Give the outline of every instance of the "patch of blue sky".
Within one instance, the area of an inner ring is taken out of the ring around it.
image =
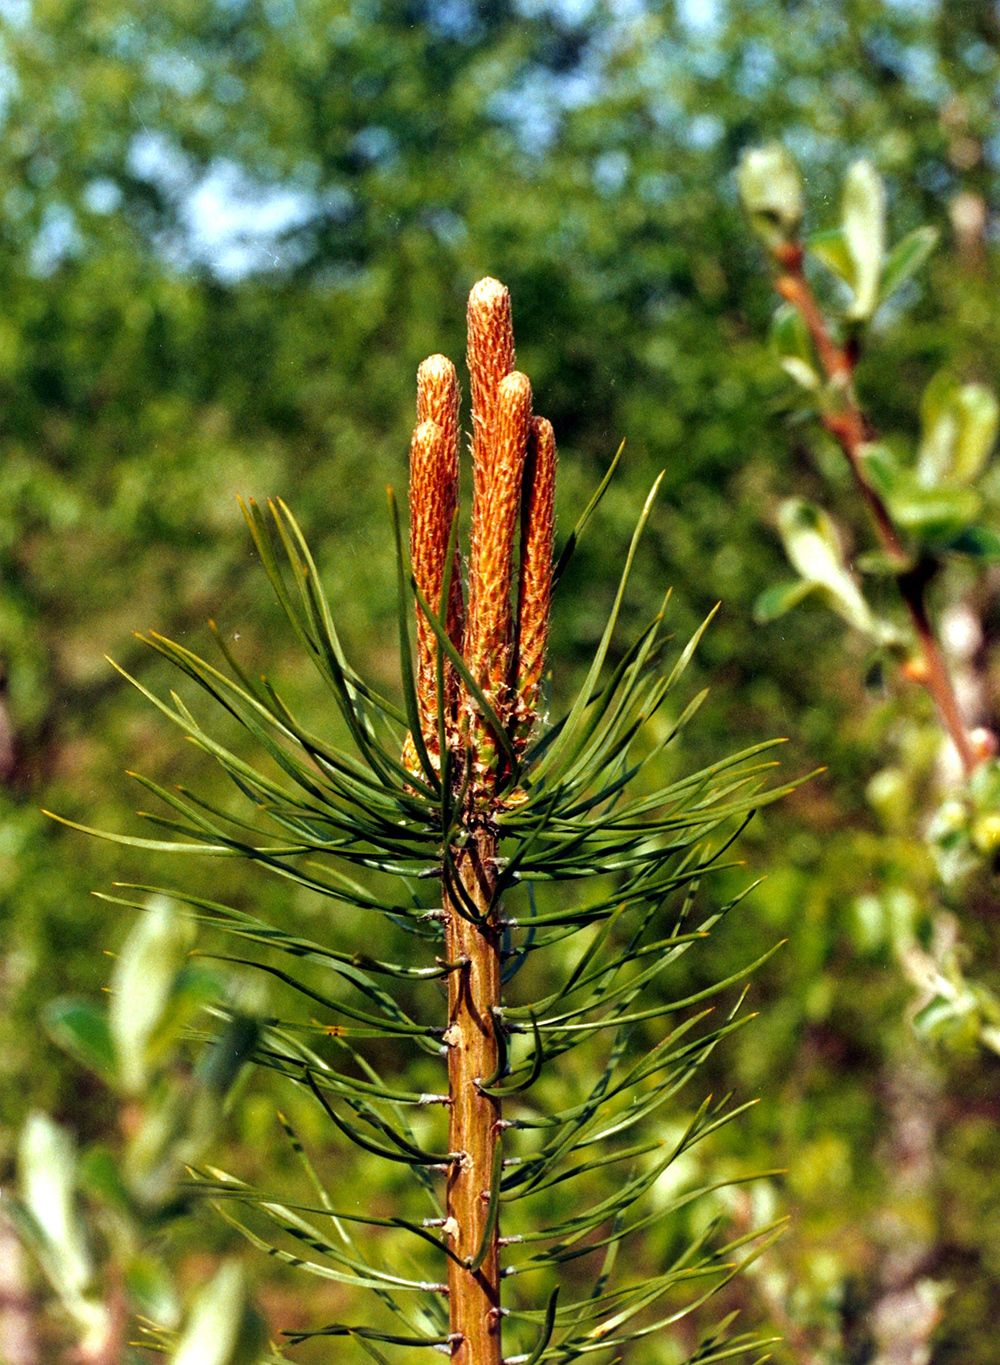
[[[122,203],[122,193],[118,184],[112,179],[105,177],[96,177],[83,188],[82,199],[85,207],[94,214],[106,215],[116,212]]]
[[[278,269],[293,263],[282,241],[287,234],[309,222],[317,212],[316,196],[292,186],[268,185],[254,179],[234,162],[217,161],[184,200],[182,215],[186,230],[185,248],[196,262],[209,266],[220,279],[233,280],[264,270]]]
[[[594,96],[596,74],[584,69],[569,74],[535,71],[521,81],[516,88],[504,91],[495,96],[490,105],[490,113],[510,126],[525,151],[534,155],[543,155],[557,136],[562,115],[568,110],[582,106]]]
[[[44,277],[50,275],[80,247],[80,236],[74,214],[65,204],[51,204],[46,210],[42,223],[35,237],[30,253],[29,268],[33,274]]]
[[[595,159],[591,174],[596,189],[603,195],[611,196],[617,194],[623,189],[629,172],[630,162],[628,155],[624,150],[618,149],[605,152]]]
[[[0,40],[0,127],[5,120],[19,87],[18,79],[14,69],[3,57],[3,49],[2,40]]]
[[[191,97],[202,89],[205,79],[205,69],[190,57],[174,49],[152,53],[147,62],[147,72],[154,83],[169,90],[180,97]]]
[[[176,196],[182,194],[192,181],[192,169],[188,159],[166,134],[149,128],[145,128],[132,138],[127,155],[127,165],[130,172],[139,179],[154,183],[168,194]]]
[[[679,21],[689,32],[707,35],[717,32],[722,21],[722,6],[719,0],[677,0],[676,10]]]
[[[918,17],[936,18],[940,13],[942,0],[885,0],[887,8],[903,14]]]
[[[772,49],[763,42],[753,40],[746,43],[743,49],[741,61],[735,77],[736,86],[740,93],[751,98],[763,93],[774,80],[777,69],[777,58]]]
[[[0,23],[16,28],[25,28],[31,19],[32,9],[31,0],[0,0]]]
[[[706,113],[696,115],[689,120],[686,130],[686,139],[691,146],[699,150],[708,150],[715,146],[723,136],[725,129],[723,121],[717,115]]]
[[[236,161],[219,157],[201,172],[165,134],[147,129],[134,137],[128,153],[128,167],[135,176],[155,184],[174,204],[180,230],[166,249],[174,264],[182,268],[194,265],[210,269],[219,279],[232,282],[251,274],[279,269],[294,263],[285,237],[314,218],[320,206],[317,197],[310,189],[294,184],[269,183],[252,175]]]
[[[518,0],[517,8],[524,17],[535,18],[552,12],[567,24],[580,24],[590,18],[595,8],[595,0],[554,0]]]
[[[370,124],[358,131],[352,139],[351,146],[353,151],[370,163],[378,162],[384,164],[396,158],[399,142],[391,130],[380,125]]]

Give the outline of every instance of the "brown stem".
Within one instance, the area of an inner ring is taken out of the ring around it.
[[[810,334],[826,376],[838,389],[842,399],[840,409],[823,417],[824,425],[837,441],[849,463],[856,486],[871,515],[882,549],[892,558],[904,562],[907,554],[885,502],[866,476],[862,456],[862,447],[874,433],[853,392],[853,379],[857,356],[853,348],[839,345],[831,337],[826,321],[803,271],[803,253],[799,244],[791,244],[777,255],[782,271],[776,285],[779,294],[798,310]],[[927,612],[925,592],[928,577],[922,571],[898,575],[899,591],[912,622],[922,656],[922,681],[935,705],[942,724],[954,744],[966,775],[971,773],[979,760],[962,718],[953,682]]]
[[[465,897],[489,923],[482,928],[458,912],[460,892],[445,890],[447,959],[466,964],[449,975],[448,1024],[447,1034],[450,1107],[449,1150],[456,1155],[449,1168],[446,1209],[452,1248],[460,1258],[474,1258],[480,1246],[489,1215],[489,1193],[495,1149],[500,1139],[500,1102],[482,1093],[479,1083],[494,1076],[499,1058],[493,1012],[501,1003],[500,932],[490,909],[496,886],[496,837],[481,827],[457,856],[457,870]],[[479,1269],[474,1272],[449,1259],[450,1328],[453,1339],[452,1360],[460,1365],[502,1365],[498,1228],[494,1226],[487,1253]]]
[[[904,575],[899,580],[900,591],[906,604],[919,641],[926,675],[924,685],[934,700],[942,720],[956,747],[966,774],[971,774],[980,759],[973,746],[960,712],[952,680],[927,613],[923,578],[916,575]]]
[[[785,261],[785,272],[779,277],[776,287],[780,295],[797,308],[809,331],[824,369],[831,381],[838,379],[849,382],[853,375],[853,364],[845,349],[835,343],[829,333],[821,310],[803,273],[801,252],[795,257]]]

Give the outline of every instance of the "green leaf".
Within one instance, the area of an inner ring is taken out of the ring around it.
[[[125,1268],[125,1284],[130,1301],[139,1315],[162,1327],[174,1330],[180,1321],[180,1307],[175,1289],[169,1273],[162,1262],[149,1253],[139,1253],[129,1260]]]
[[[256,916],[227,905],[175,889],[143,884],[138,885],[119,883],[119,888],[140,893],[166,895],[188,908],[187,914],[195,923],[215,926],[238,938],[270,946],[295,958],[324,964],[328,962],[348,964],[367,972],[414,980],[439,978],[446,974],[446,966],[410,966],[378,960],[356,951],[342,952],[311,939],[288,933]],[[143,909],[146,900],[96,893],[99,899],[112,903]],[[396,913],[405,914],[407,907],[385,907]],[[371,908],[362,901],[361,908]]]
[[[778,510],[778,528],[790,561],[802,577],[808,582],[819,584],[828,582],[843,571],[843,555],[838,535],[833,522],[827,513],[816,505],[797,498],[784,500]]]
[[[166,898],[154,897],[131,931],[116,962],[111,984],[110,1027],[120,1062],[122,1083],[129,1092],[142,1091],[149,1074],[151,1045],[172,1006],[175,987],[193,941],[192,927],[176,911]]]
[[[951,375],[941,371],[926,387],[921,402],[921,440],[917,455],[917,477],[923,487],[933,487],[949,480],[968,484],[981,472],[995,444],[1000,413],[995,394],[983,384],[959,385]]]
[[[367,1027],[360,1031],[341,1026],[329,1026],[328,1031],[332,1036],[410,1036],[431,1055],[438,1055],[438,1046],[430,1041],[430,1035],[443,1031],[413,1023],[403,1011],[389,1004],[389,996],[379,1003],[386,1003],[394,1018],[390,1019],[364,1011],[313,989],[296,975],[288,973],[267,962],[214,953],[216,960],[250,968],[279,980],[307,999],[319,1003],[332,1012],[357,1021]]]
[[[312,1071],[307,1069],[305,1079],[312,1092],[335,1127],[360,1148],[391,1162],[432,1166],[440,1166],[449,1160],[449,1154],[424,1151],[401,1139],[399,1135],[393,1134],[387,1125],[383,1124],[383,1128],[396,1143],[396,1149],[387,1147],[370,1139],[354,1125],[341,1118],[332,1107],[318,1083]]]
[[[789,499],[781,504],[778,514],[778,528],[790,562],[812,589],[820,589],[833,609],[856,628],[870,635],[879,636],[880,628],[853,578],[845,566],[838,536],[831,518],[819,507],[800,499]]]
[[[814,256],[833,274],[854,290],[856,267],[847,242],[843,228],[837,227],[811,235],[807,242],[807,248],[810,254]]]
[[[972,481],[981,472],[994,448],[996,442],[1000,410],[995,393],[983,384],[966,384],[959,390],[956,400],[958,420],[958,432],[952,459],[951,473],[954,478],[964,482]]]
[[[14,1200],[4,1201],[17,1229],[38,1258],[42,1268],[82,1333],[83,1345],[98,1350],[105,1341],[109,1325],[107,1309],[91,1291],[93,1264],[83,1223],[76,1205],[77,1153],[71,1134],[38,1111],[30,1115],[21,1133],[18,1152],[19,1183],[23,1202]]]
[[[239,1191],[237,1197],[254,1208],[282,1232],[311,1247],[323,1255],[351,1268],[347,1272],[288,1251],[259,1235],[249,1226],[230,1212],[222,1201],[216,1201],[213,1205],[223,1220],[238,1231],[249,1243],[278,1261],[325,1280],[358,1288],[367,1288],[380,1291],[387,1285],[406,1292],[427,1293],[427,1282],[408,1279],[372,1268],[364,1262],[342,1254],[314,1228],[298,1217],[290,1206]]]
[[[979,526],[969,526],[952,541],[943,547],[948,553],[962,555],[988,563],[1000,563],[1000,533],[991,527]]]
[[[758,595],[753,607],[753,619],[763,625],[772,622],[791,610],[814,590],[816,584],[804,579],[800,579],[793,582],[782,582],[771,586]]]
[[[940,234],[937,228],[930,226],[923,226],[915,229],[900,240],[889,252],[884,265],[878,299],[879,304],[885,301],[919,270],[934,250],[939,240]]]
[[[134,1209],[129,1192],[124,1182],[120,1157],[103,1145],[90,1148],[81,1155],[78,1171],[80,1188],[83,1192],[99,1200],[116,1213],[124,1217],[132,1216]]]
[[[238,1202],[266,1217],[292,1235],[297,1235],[310,1228],[315,1234],[313,1246],[342,1265],[367,1272],[372,1269],[367,1263],[326,1243],[309,1223],[298,1218],[299,1214],[321,1215],[333,1221],[343,1246],[353,1249],[354,1243],[343,1224],[357,1224],[367,1227],[388,1228],[405,1230],[431,1246],[458,1265],[464,1265],[463,1261],[425,1226],[400,1217],[378,1217],[336,1208],[328,1197],[313,1168],[283,1116],[279,1115],[286,1132],[291,1136],[296,1152],[305,1162],[320,1201],[319,1205],[279,1202],[227,1172],[211,1167],[209,1173],[195,1172],[194,1186],[200,1193],[209,1194],[217,1201]],[[413,1287],[412,1283],[392,1276],[382,1276],[385,1283]]]
[[[223,1264],[210,1281],[200,1289],[194,1300],[186,1325],[171,1359],[174,1365],[253,1365],[266,1355],[267,1343],[263,1322],[249,1302],[245,1271],[239,1263],[232,1261]]]
[[[117,1078],[118,1060],[106,1013],[91,1002],[80,998],[65,997],[47,1003],[42,1013],[43,1022],[53,1040],[78,1061],[99,1075],[106,1084],[113,1085]]]
[[[845,179],[842,209],[842,227],[847,248],[854,265],[854,297],[848,315],[851,319],[861,321],[870,318],[877,305],[885,255],[886,206],[884,183],[869,161],[861,159],[850,166]]]
[[[433,794],[420,777],[407,773],[398,760],[398,743],[391,750],[376,740],[372,724],[360,700],[370,697],[380,709],[385,709],[381,699],[362,683],[348,665],[315,566],[300,528],[286,505],[280,499],[268,505],[274,528],[252,500],[244,505],[244,513],[271,584],[289,620],[325,680],[329,684],[358,749],[377,780],[390,788],[406,782],[428,795]],[[285,555],[298,591],[299,603],[292,597],[275,552],[274,533]]]
[[[932,377],[925,388],[920,401],[920,420],[925,432],[931,429],[951,404],[958,387],[957,382],[947,371],[941,370]]]
[[[896,577],[914,568],[915,560],[911,557],[898,555],[882,550],[872,550],[859,555],[854,559],[854,566],[862,574],[881,577]]]
[[[889,501],[893,518],[899,527],[910,532],[922,543],[930,547],[958,536],[974,523],[980,514],[982,506],[981,498],[975,490],[966,487],[942,486],[932,488],[920,487],[913,481],[895,489]]]
[[[982,471],[995,445],[1000,414],[996,397],[992,390],[981,384],[960,385],[946,372],[940,372],[929,383],[921,401],[922,435],[917,458],[917,478],[924,487],[932,487],[947,481],[970,483]]]
[[[62,1276],[67,1283],[82,1291],[91,1280],[92,1266],[83,1228],[75,1205],[77,1155],[72,1136],[43,1113],[36,1111],[27,1119],[19,1144],[19,1165],[20,1183],[25,1205],[43,1233],[48,1244],[58,1257]]]
[[[883,499],[891,498],[894,489],[906,478],[906,472],[900,465],[893,451],[886,445],[880,442],[867,442],[860,448],[860,456],[865,474],[872,486]]]
[[[439,1351],[444,1347],[449,1347],[452,1339],[447,1335],[429,1336],[408,1336],[380,1331],[375,1329],[344,1324],[334,1323],[318,1329],[283,1333],[291,1345],[296,1345],[314,1338],[329,1336],[334,1337],[347,1336],[361,1341],[370,1340],[416,1348],[424,1347]]]
[[[256,1017],[243,1013],[236,1013],[227,1020],[222,1030],[206,1047],[200,1056],[195,1074],[199,1082],[217,1097],[222,1100],[229,1094],[244,1065],[252,1056],[260,1037],[261,1023]]]
[[[821,381],[817,367],[812,343],[806,326],[798,309],[789,304],[784,304],[776,311],[771,328],[771,342],[781,365],[794,380],[807,390],[819,389]]]

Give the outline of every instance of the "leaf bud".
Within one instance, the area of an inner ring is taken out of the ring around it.
[[[972,827],[972,839],[977,849],[982,853],[987,855],[992,854],[1000,850],[1000,814],[989,814],[981,817],[975,821]]]
[[[973,753],[977,761],[984,761],[996,756],[1000,747],[996,733],[987,727],[982,726],[974,728],[970,733],[969,738]]]
[[[929,672],[926,661],[922,656],[917,655],[909,658],[901,665],[901,672],[906,680],[915,683],[924,684],[928,681]]]
[[[780,143],[773,143],[744,152],[738,170],[738,186],[741,199],[754,228],[772,251],[796,236],[803,217],[804,207],[801,176],[792,157]]]
[[[845,178],[842,217],[843,236],[854,265],[853,277],[854,297],[848,316],[855,321],[864,321],[871,317],[879,301],[879,287],[885,262],[886,240],[886,195],[884,183],[871,163],[862,159],[850,165]]]

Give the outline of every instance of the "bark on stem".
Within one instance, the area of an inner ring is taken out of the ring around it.
[[[923,582],[916,574],[904,576],[899,583],[900,591],[906,604],[919,641],[926,673],[925,685],[935,702],[944,724],[952,738],[961,760],[966,775],[971,774],[980,759],[974,748],[961,715],[952,680],[928,615]]]
[[[449,974],[447,1035],[450,1106],[449,1151],[462,1155],[450,1164],[446,1208],[452,1248],[461,1259],[476,1257],[490,1213],[489,1190],[495,1150],[500,1138],[500,1102],[482,1093],[478,1083],[494,1076],[499,1057],[492,1011],[501,1004],[500,931],[495,922],[481,927],[459,913],[456,903],[462,893],[445,887],[444,901],[446,916],[446,950],[449,961],[464,961],[464,967]],[[453,1337],[452,1361],[460,1365],[502,1365],[498,1226],[494,1226],[486,1256],[478,1270],[468,1270],[449,1259],[448,1273],[451,1333]],[[496,838],[490,831],[480,828],[457,857],[457,869],[464,895],[480,915],[487,916],[496,885]]]
[[[776,285],[778,293],[798,310],[809,332],[827,378],[840,389],[843,401],[840,411],[824,415],[823,423],[839,444],[851,468],[854,480],[873,520],[882,549],[894,559],[905,562],[905,550],[885,502],[868,479],[863,465],[862,447],[874,434],[854,395],[852,384],[857,357],[853,349],[838,345],[831,336],[824,317],[804,273],[802,247],[794,242],[780,249],[775,256],[782,271]],[[917,571],[899,575],[896,581],[916,634],[923,661],[923,683],[936,706],[941,723],[957,750],[965,775],[971,774],[979,760],[962,717],[952,681],[926,607],[927,574]]]

